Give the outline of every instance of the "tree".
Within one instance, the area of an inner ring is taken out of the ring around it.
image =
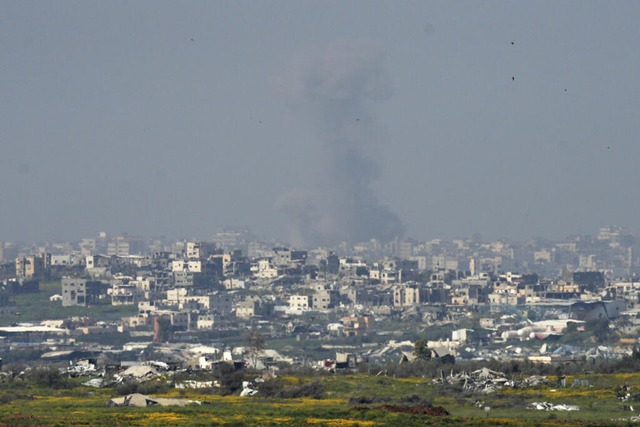
[[[44,366],[39,366],[29,371],[27,377],[38,385],[40,386],[57,389],[68,388],[69,385],[66,379],[56,367],[46,365]]]
[[[242,372],[236,371],[232,365],[224,362],[223,363],[219,363],[214,366],[213,373],[214,378],[218,380],[221,386],[223,395],[233,394],[241,390],[244,378]]]
[[[157,342],[161,343],[170,341],[172,337],[173,333],[173,327],[171,323],[171,319],[167,316],[163,315],[163,316],[158,317],[157,322],[158,327],[157,332]]]
[[[594,339],[596,344],[603,344],[615,340],[617,337],[610,328],[608,319],[595,319],[585,322],[585,332]]]
[[[265,347],[265,338],[261,332],[257,328],[253,328],[248,332],[246,341],[250,363],[251,363],[251,367],[255,368],[257,364],[258,358],[260,354]]]
[[[431,350],[428,346],[428,339],[422,338],[416,341],[414,346],[414,350],[413,352],[417,359],[422,360],[430,360],[432,356]]]

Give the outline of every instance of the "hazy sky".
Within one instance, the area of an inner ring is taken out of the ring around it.
[[[602,225],[615,224],[638,230],[640,201],[640,2],[634,1],[343,1],[4,1],[0,1],[0,240],[74,239],[101,231],[209,239],[220,226],[244,226],[263,237],[278,237],[302,243],[396,233],[420,239],[464,237],[479,231],[485,238],[563,237],[569,234],[592,234]]]

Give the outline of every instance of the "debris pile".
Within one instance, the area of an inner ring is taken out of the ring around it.
[[[535,387],[542,384],[547,384],[548,382],[547,378],[545,376],[537,375],[532,375],[532,376],[525,378],[524,379],[520,385],[527,387]]]
[[[534,402],[529,405],[529,409],[539,410],[552,411],[575,411],[579,410],[579,407],[575,405],[559,404],[555,405],[547,402]]]
[[[95,375],[97,372],[97,360],[93,358],[86,358],[80,360],[62,372],[67,374],[73,378],[87,376]]]
[[[252,381],[243,381],[242,386],[242,390],[240,394],[241,397],[252,396],[257,395],[259,391],[258,389],[260,384],[264,383],[266,380],[271,379],[278,378],[274,373],[269,371],[265,371],[262,375],[257,377]]]
[[[200,404],[202,402],[182,399],[160,398],[156,398],[138,393],[134,393],[121,397],[112,398],[107,402],[107,406],[112,407],[132,406],[137,407],[160,406],[178,406],[183,407],[192,404]]]
[[[635,423],[640,422],[640,416],[633,416],[629,418],[625,418],[613,419],[613,421],[623,421]]]
[[[510,380],[501,372],[494,371],[485,367],[479,370],[468,373],[464,371],[454,375],[453,370],[450,375],[446,377],[441,372],[441,377],[433,381],[438,384],[448,383],[449,384],[458,384],[463,383],[463,389],[483,393],[492,393],[505,387],[515,388],[516,387],[531,387],[547,383],[546,377],[542,376],[531,376],[518,381],[514,379]]]
[[[215,387],[220,387],[220,383],[217,381],[204,381],[186,380],[179,383],[175,383],[175,389],[205,389]]]
[[[617,389],[616,392],[617,399],[621,401],[626,402],[632,399],[631,391],[631,387],[626,384],[624,384]]]
[[[82,383],[82,385],[86,385],[84,386],[99,388],[103,386],[103,378],[95,378],[93,379],[92,379]]]
[[[253,384],[251,382],[247,381],[243,381],[243,389],[240,394],[240,396],[244,397],[249,396],[253,396],[257,394],[258,390],[254,388],[252,388]]]

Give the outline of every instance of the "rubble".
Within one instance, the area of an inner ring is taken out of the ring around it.
[[[95,375],[97,371],[97,363],[96,359],[89,358],[85,358],[78,361],[65,370],[68,375],[72,377],[79,377],[84,376]]]
[[[629,401],[632,397],[631,392],[631,387],[626,384],[625,384],[621,386],[616,390],[616,395],[618,400],[625,402]]]
[[[534,402],[529,405],[529,409],[539,410],[552,411],[578,411],[579,409],[578,405],[557,404],[557,405],[546,402]]]
[[[492,393],[502,388],[507,387],[513,388],[518,387],[532,387],[541,384],[547,383],[546,377],[537,375],[528,377],[518,381],[507,379],[504,373],[491,370],[485,367],[479,370],[468,373],[463,371],[457,374],[452,373],[446,377],[441,372],[441,377],[433,381],[437,384],[441,384],[446,383],[451,384],[464,382],[463,389],[483,393]]]
[[[204,381],[186,380],[179,383],[175,383],[175,388],[180,389],[203,389],[215,387],[220,387],[220,383],[217,381]]]
[[[132,406],[137,407],[160,406],[178,406],[183,407],[192,404],[200,404],[202,402],[182,399],[162,398],[156,398],[138,393],[134,393],[121,397],[112,398],[107,402],[107,406],[112,407]]]
[[[101,378],[95,378],[82,383],[82,385],[98,388],[102,387],[103,383],[103,379]]]
[[[533,375],[529,377],[528,377],[523,380],[523,385],[527,387],[535,387],[542,384],[547,384],[548,382],[547,378],[544,376],[537,375]]]
[[[257,394],[258,392],[258,390],[250,388],[251,387],[246,387],[245,389],[244,387],[240,394],[241,397],[253,396]]]
[[[248,381],[243,381],[243,389],[240,394],[240,396],[244,397],[249,396],[253,396],[257,394],[259,390],[252,388],[251,387],[252,383]]]
[[[628,418],[624,418],[614,419],[611,421],[621,421],[625,422],[636,423],[640,422],[640,416],[635,416]]]

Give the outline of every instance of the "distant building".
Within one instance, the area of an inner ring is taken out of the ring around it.
[[[284,248],[273,248],[274,254],[272,261],[274,266],[279,267],[290,268],[305,265],[307,257],[307,251],[296,250]]]
[[[307,295],[291,295],[289,298],[289,309],[296,311],[306,311],[310,309],[312,305],[312,297]]]
[[[125,305],[132,305],[136,304],[138,292],[136,286],[130,282],[128,283],[123,283],[113,283],[110,292],[112,305],[116,306]]]
[[[86,279],[64,277],[61,282],[62,292],[62,307],[77,306],[86,306],[98,303],[100,295],[104,286],[100,281],[90,281]]]
[[[31,255],[29,256],[16,258],[15,264],[16,274],[16,278],[19,280],[26,279],[30,279],[43,276],[46,272],[46,271],[50,266],[51,254],[42,254],[40,255]]]
[[[134,254],[141,254],[147,251],[145,240],[139,237],[129,236],[124,235],[122,236],[117,236],[114,241],[109,242],[107,246],[107,255],[125,257]]]
[[[315,292],[312,297],[312,308],[319,310],[327,310],[334,307],[334,303],[338,296],[336,292],[323,289]]]
[[[581,301],[571,304],[570,319],[583,320],[581,321],[600,320],[609,320],[617,318],[627,309],[627,305],[626,301],[604,301],[586,302]]]
[[[255,316],[255,309],[256,303],[252,301],[246,301],[239,304],[236,308],[235,313],[237,318],[247,319]]]
[[[425,298],[423,288],[416,284],[405,284],[401,285],[397,285],[393,287],[394,305],[397,308],[417,306],[424,302]]]
[[[216,243],[210,242],[187,242],[185,252],[186,258],[191,259],[201,259],[209,257],[209,256],[217,253],[217,247]]]
[[[357,336],[364,335],[373,327],[374,323],[373,317],[369,316],[356,317],[352,316],[342,317],[342,323],[344,327],[344,334],[348,336]]]
[[[209,304],[210,304],[209,310],[212,313],[219,316],[225,316],[230,314],[233,312],[234,298],[233,296],[226,293],[216,293],[210,296]]]
[[[214,328],[215,322],[215,318],[213,314],[208,314],[204,315],[198,315],[197,320],[197,329],[200,330],[211,330]]]

